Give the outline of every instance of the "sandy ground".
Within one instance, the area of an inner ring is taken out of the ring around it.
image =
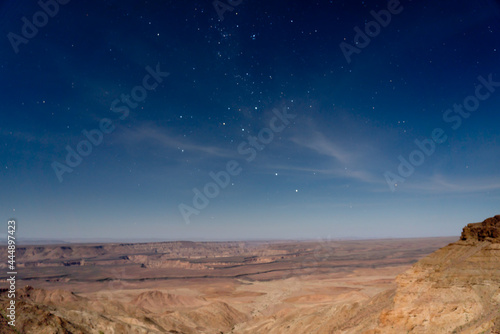
[[[443,238],[379,240],[354,241],[227,243],[168,243],[113,245],[29,246],[21,250],[18,288],[27,285],[48,290],[59,289],[70,291],[95,303],[108,304],[132,305],[154,315],[167,313],[191,326],[194,312],[200,321],[205,322],[204,317],[213,317],[223,322],[230,318],[233,323],[230,333],[247,333],[264,328],[294,314],[315,314],[319,320],[343,305],[365,305],[373,296],[396,288],[395,277],[410,268],[413,263],[451,242],[456,241],[457,237]],[[125,315],[120,315],[119,320],[132,324],[136,322],[137,310]],[[227,304],[229,316],[222,311],[213,311],[210,307],[219,302]],[[217,322],[205,326],[217,328]],[[189,314],[189,324],[184,314]]]

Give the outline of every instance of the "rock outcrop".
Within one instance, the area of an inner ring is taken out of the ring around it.
[[[454,333],[485,334],[500,333],[500,216],[496,216],[479,223],[469,224],[464,228],[460,240],[441,249],[416,263],[411,269],[397,277],[398,286],[392,309],[383,311],[379,319],[380,323],[374,333],[394,334],[399,333]]]
[[[472,223],[467,225],[463,230],[460,240],[465,241],[488,241],[500,243],[500,215],[494,216],[496,217],[489,218],[484,221],[480,223]]]

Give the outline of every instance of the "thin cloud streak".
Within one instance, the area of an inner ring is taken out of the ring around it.
[[[163,148],[169,149],[199,152],[214,157],[229,158],[233,158],[237,157],[237,152],[213,146],[205,145],[201,145],[196,143],[190,142],[186,139],[181,140],[167,133],[168,130],[149,124],[145,124],[139,127],[131,129],[127,128],[123,128],[122,134],[119,140],[130,144],[130,143],[134,144],[146,141],[152,141],[158,144]]]
[[[352,154],[347,153],[336,144],[326,138],[321,132],[317,131],[312,131],[312,133],[308,136],[293,137],[289,139],[294,143],[300,146],[313,150],[322,155],[328,156],[334,158],[340,162],[345,164],[352,161]]]
[[[459,181],[448,179],[441,175],[436,175],[423,182],[414,182],[406,184],[402,184],[400,188],[396,191],[410,190],[408,191],[421,191],[435,193],[445,193],[449,192],[456,193],[471,193],[500,190],[500,179],[491,177],[493,178],[472,179],[465,181]]]
[[[323,175],[331,176],[337,178],[348,178],[357,180],[362,182],[374,184],[381,184],[386,182],[378,177],[373,176],[373,175],[366,171],[349,169],[350,168],[321,169],[302,167],[284,166],[280,165],[280,166],[269,167],[273,170],[286,171],[304,172],[315,173]]]

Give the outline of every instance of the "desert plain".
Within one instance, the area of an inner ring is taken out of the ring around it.
[[[458,239],[457,237],[369,240],[261,241],[247,242],[190,242],[186,241],[143,243],[75,244],[19,246],[17,250],[19,274],[17,280],[18,293],[17,330],[23,333],[254,333],[326,333],[357,332],[377,321],[378,312],[389,306],[396,287],[395,278],[420,259]],[[5,287],[6,257],[1,259],[2,272],[0,276]],[[7,334],[11,330],[3,319],[2,332]]]
[[[206,334],[401,334],[453,333],[460,334],[500,334],[500,214],[480,222],[467,224],[459,237],[369,240],[283,241],[197,242],[184,241],[140,243],[73,244],[21,246],[17,247],[16,308],[16,327],[10,326],[7,310],[10,302],[6,250],[3,246],[0,278],[5,286],[0,289],[0,332],[35,334],[69,333]]]

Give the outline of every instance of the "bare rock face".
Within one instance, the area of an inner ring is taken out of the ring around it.
[[[500,243],[500,215],[494,216],[496,217],[489,218],[484,221],[480,223],[472,223],[463,228],[463,231],[460,240],[465,241],[487,241],[496,242]]]
[[[470,334],[485,333],[500,333],[500,214],[481,223],[468,224],[464,229],[460,240],[442,248],[418,262],[410,269],[397,277],[398,286],[394,300],[394,307],[381,313],[378,328],[374,331],[381,334],[418,333],[466,333]]]

